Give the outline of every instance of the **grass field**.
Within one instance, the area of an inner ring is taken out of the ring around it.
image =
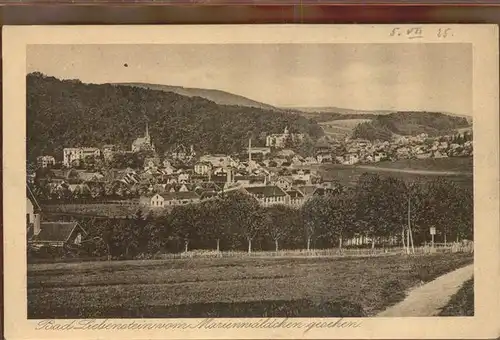
[[[384,162],[374,163],[373,166],[383,168],[400,169],[404,170],[408,169],[415,170],[440,171],[447,172],[461,172],[465,174],[473,172],[473,157],[450,157],[448,158],[427,159],[405,160],[399,160],[392,162]]]
[[[365,122],[372,121],[369,119],[345,119],[343,120],[337,120],[322,122],[320,124],[325,134],[334,137],[342,138],[351,135],[355,127],[360,124]]]
[[[441,311],[440,316],[474,316],[474,281],[475,280],[471,279],[465,283],[461,288],[451,299],[448,305]]]
[[[365,258],[345,258],[337,259],[321,258],[217,259],[155,260],[138,261],[32,264],[28,266],[28,318],[100,318],[123,317],[219,317],[340,316],[370,316],[403,299],[406,290],[423,281],[429,281],[440,275],[472,262],[472,254],[434,254],[414,257],[396,256]]]
[[[428,181],[440,176],[444,177],[455,182],[459,185],[468,188],[472,188],[473,184],[472,169],[473,165],[472,160],[472,156],[468,158],[451,158],[433,159],[411,160],[401,160],[393,162],[386,162],[374,163],[366,167],[354,165],[354,166],[334,164],[321,165],[319,169],[322,176],[325,181],[334,180],[345,185],[354,186],[357,182],[358,178],[364,173],[376,173],[382,176],[388,176],[401,179],[405,181]]]

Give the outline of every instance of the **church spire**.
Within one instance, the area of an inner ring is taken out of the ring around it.
[[[148,138],[149,138],[149,132],[148,125],[148,121],[146,121],[146,131],[145,129],[146,133],[145,131],[145,137]]]

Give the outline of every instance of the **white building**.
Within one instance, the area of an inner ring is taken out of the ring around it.
[[[192,159],[196,156],[196,152],[194,150],[194,146],[192,145],[188,148],[185,146],[181,144],[174,146],[171,150],[165,153],[165,156],[173,160],[178,160],[183,161]]]
[[[145,196],[140,199],[142,205],[147,206],[151,208],[164,208],[168,206],[181,205],[196,203],[200,202],[200,197],[196,193],[192,192],[169,192],[161,194],[155,194],[151,196]]]
[[[205,175],[209,173],[212,169],[212,164],[209,162],[199,162],[195,164],[194,168],[194,172],[197,174],[201,175]]]
[[[190,175],[187,173],[180,173],[178,176],[178,183],[188,183],[190,180]]]
[[[291,188],[293,184],[293,179],[288,177],[280,176],[274,183],[275,185],[284,190],[287,190]]]
[[[294,189],[290,189],[286,192],[289,197],[289,205],[297,208],[302,206],[305,201],[305,197],[303,193],[302,193],[298,190]]]
[[[37,163],[38,167],[45,168],[49,166],[55,165],[55,159],[53,156],[43,155],[45,156],[41,156],[37,157]]]
[[[283,148],[286,147],[286,141],[289,140],[293,142],[299,142],[303,140],[304,136],[303,134],[290,134],[287,126],[282,134],[272,134],[267,136],[266,139],[266,146],[269,147]]]
[[[374,155],[374,162],[379,162],[386,158],[387,158],[387,154],[384,152],[379,152]]]
[[[265,206],[269,206],[273,205],[278,204],[288,205],[290,202],[290,198],[286,192],[278,186],[272,185],[265,186],[261,186],[245,187],[244,190],[258,201],[261,205]]]
[[[151,197],[143,197],[141,200],[143,205],[148,205],[153,208],[163,208],[165,200],[163,196],[159,194],[155,194]]]
[[[159,158],[155,157],[149,157],[145,159],[144,164],[144,171],[148,171],[155,172],[161,167],[161,163]]]
[[[321,153],[317,155],[317,162],[319,163],[323,163],[332,162],[332,155],[328,153]]]
[[[102,148],[102,152],[104,160],[107,162],[111,161],[113,159],[113,155],[118,151],[118,147],[114,145],[108,144],[109,145],[104,145]]]
[[[67,167],[72,166],[74,161],[78,162],[85,159],[86,157],[91,156],[96,157],[100,157],[101,152],[98,148],[92,147],[81,147],[77,148],[63,148],[63,165]]]
[[[353,165],[359,163],[359,157],[358,155],[353,153],[354,154],[349,154],[345,156],[343,164],[348,165]]]
[[[305,181],[303,182],[311,183],[312,181],[312,175],[310,171],[306,171],[302,169],[301,169],[297,171],[298,172],[292,174],[292,179],[295,181]]]

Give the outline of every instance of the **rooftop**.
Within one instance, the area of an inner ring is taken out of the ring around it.
[[[251,194],[257,196],[269,197],[282,196],[286,196],[286,194],[282,189],[277,186],[271,185],[273,186],[260,186],[248,187],[244,189],[247,191]]]
[[[78,222],[42,222],[40,228],[39,234],[34,236],[32,240],[38,241],[42,241],[63,242],[67,241],[71,235],[74,229],[78,226]]]

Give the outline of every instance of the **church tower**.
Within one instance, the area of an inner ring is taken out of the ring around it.
[[[155,147],[151,139],[149,132],[149,126],[147,120],[146,123],[145,133],[144,137],[138,137],[132,144],[132,152],[138,152],[142,150],[146,150],[155,151]]]

